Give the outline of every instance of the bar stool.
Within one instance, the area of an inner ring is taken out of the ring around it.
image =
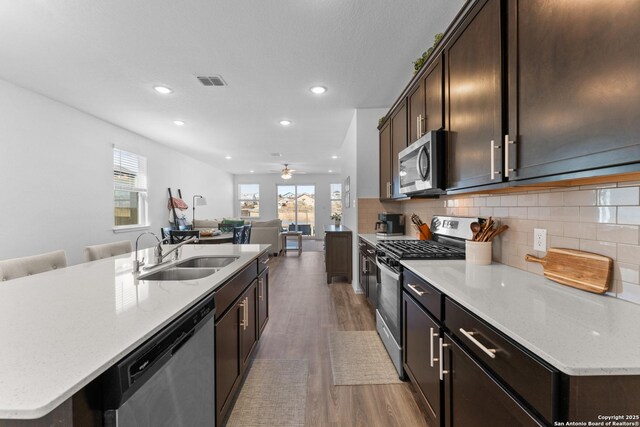
[[[67,262],[66,253],[62,250],[31,256],[11,259],[0,261],[0,281],[5,281],[57,269],[67,267]]]

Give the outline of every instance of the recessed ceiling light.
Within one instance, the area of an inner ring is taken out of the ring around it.
[[[339,157],[336,155],[332,155],[331,157],[332,159],[336,159]]]
[[[328,170],[329,174],[330,173],[334,172],[332,170]]]
[[[279,123],[283,126],[287,126],[291,125],[292,122],[289,120],[281,120]]]
[[[254,173],[254,170],[250,170],[250,173]]]
[[[173,123],[178,126],[181,126],[185,125],[185,122],[181,120],[174,120]]]
[[[159,93],[162,94],[170,94],[174,91],[173,90],[167,87],[163,86],[154,86],[153,89]]]
[[[310,88],[310,90],[311,92],[318,95],[325,93],[327,90],[327,88],[323,86],[314,86]]]
[[[225,159],[229,160],[233,158],[232,157],[228,155],[224,157],[226,158]]]

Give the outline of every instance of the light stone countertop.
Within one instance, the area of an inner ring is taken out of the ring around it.
[[[133,253],[3,282],[0,288],[0,419],[33,419],[46,415],[184,312],[266,251],[270,245],[230,245],[186,245],[182,247],[181,261],[196,256],[239,256],[237,260],[210,276],[199,280],[179,281],[137,281],[132,273]],[[152,250],[139,251],[147,260],[152,259]]]
[[[501,264],[482,266],[467,265],[464,261],[433,260],[429,261],[400,261],[404,266],[485,321],[562,372],[571,375],[640,375],[640,306],[604,295],[598,295],[565,286],[531,273]]]

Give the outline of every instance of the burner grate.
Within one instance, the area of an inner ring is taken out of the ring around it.
[[[395,240],[378,243],[378,246],[381,250],[392,254],[399,259],[433,259],[437,258],[454,259],[463,259],[465,254],[464,248],[446,245],[435,241],[407,240]]]

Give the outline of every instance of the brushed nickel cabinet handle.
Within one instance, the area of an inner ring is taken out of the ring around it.
[[[490,152],[491,166],[490,164],[491,169],[490,174],[491,180],[494,180],[496,175],[500,175],[501,173],[502,172],[496,170],[495,167],[495,151],[496,149],[500,149],[502,147],[499,145],[495,145],[495,140],[491,140],[490,143]]]
[[[248,297],[246,297],[245,300],[246,300],[245,307],[246,314],[245,321],[245,331],[248,327],[249,317],[249,310],[248,312],[249,306],[248,302]]]
[[[434,336],[433,332],[433,328],[430,328],[430,365],[432,368],[434,363],[433,352],[433,336]]]
[[[242,309],[242,318],[240,322],[240,325],[243,329],[244,331],[246,328],[246,324],[245,305],[245,300],[241,300],[243,301],[239,304]]]
[[[444,379],[444,375],[449,373],[449,371],[443,369],[443,365],[444,361],[443,356],[443,348],[449,346],[449,344],[444,344],[443,342],[443,338],[439,338],[439,377],[441,381]]]
[[[421,296],[425,294],[426,292],[428,295],[428,292],[424,291],[422,288],[417,285],[411,284],[407,284],[408,287],[412,290],[419,296]]]
[[[260,278],[258,281],[259,298],[262,302],[263,298],[263,289],[264,279]]]
[[[486,354],[491,358],[495,358],[496,349],[490,349],[481,344],[481,343],[472,336],[476,333],[474,332],[469,332],[463,329],[463,328],[459,328],[460,332],[479,348]]]
[[[505,143],[504,141],[505,147],[505,177],[509,177],[510,172],[514,172],[516,168],[510,168],[510,145],[513,144],[515,148],[515,144],[516,144],[515,140],[510,140],[509,138],[509,134],[505,135]]]

